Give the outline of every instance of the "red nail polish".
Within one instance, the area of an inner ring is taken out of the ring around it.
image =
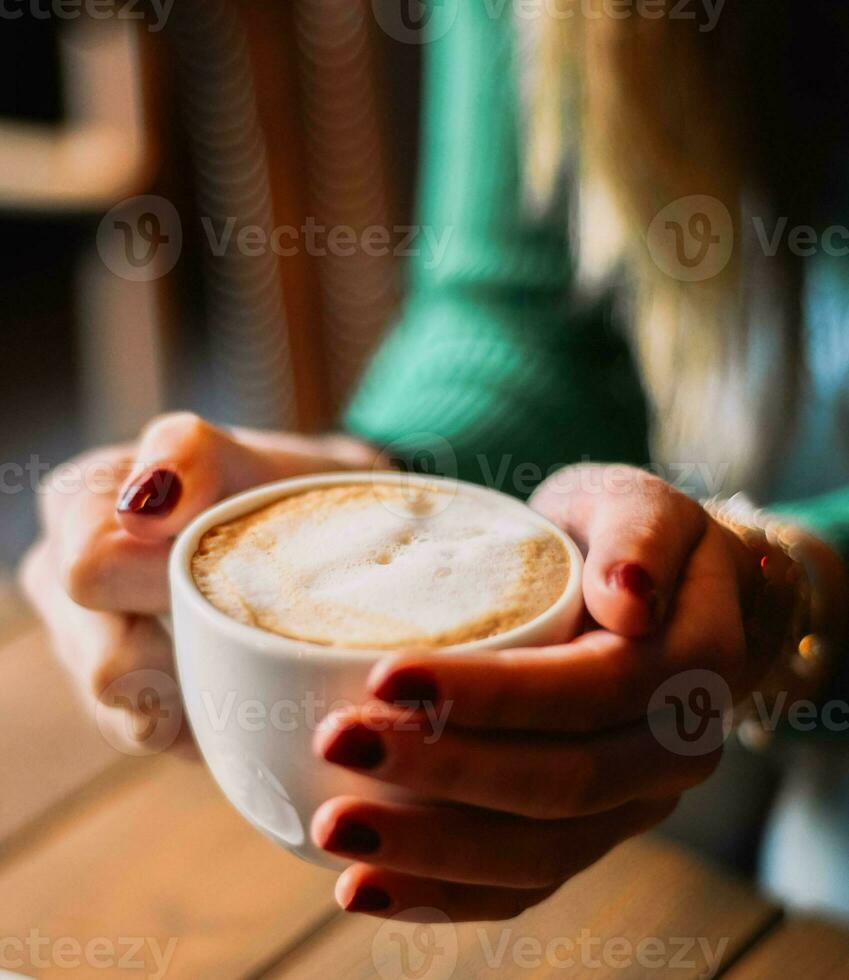
[[[615,587],[623,589],[629,592],[637,598],[646,601],[654,599],[656,592],[653,580],[647,571],[635,563],[624,563],[614,567],[611,571],[609,577],[609,583]]]
[[[367,855],[374,854],[380,848],[381,839],[377,831],[366,825],[352,820],[340,819],[335,825],[328,838],[322,846],[326,850],[361,855]]]
[[[379,734],[364,726],[357,724],[341,730],[324,750],[323,755],[327,761],[347,767],[368,770],[376,768],[385,759],[385,751],[382,739]]]
[[[351,912],[372,912],[386,910],[391,904],[391,899],[387,892],[378,887],[365,885],[357,889],[349,903],[345,906],[345,910]]]
[[[389,703],[412,705],[436,704],[440,697],[438,686],[431,673],[424,669],[414,668],[400,670],[387,676],[378,684],[373,693],[379,699]]]
[[[155,469],[131,484],[121,496],[117,505],[117,510],[122,513],[130,513],[146,516],[162,517],[171,513],[179,501],[182,491],[182,484],[176,473],[167,469]]]

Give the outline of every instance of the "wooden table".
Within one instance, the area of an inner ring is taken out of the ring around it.
[[[40,629],[20,625],[0,646],[0,968],[38,977],[290,978],[300,980],[528,978],[619,978],[724,976],[732,980],[849,978],[849,934],[824,922],[790,918],[751,889],[671,845],[647,837],[624,845],[541,906],[508,923],[420,926],[340,914],[332,898],[334,875],[293,858],[257,833],[227,804],[201,765],[165,756],[143,759],[121,755],[107,744],[90,718],[77,707],[67,681],[49,654]]]

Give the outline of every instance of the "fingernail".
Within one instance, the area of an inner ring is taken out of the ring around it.
[[[323,751],[323,757],[329,762],[353,768],[368,770],[376,768],[385,759],[385,751],[382,738],[375,732],[362,725],[353,725],[338,732],[335,737]]]
[[[155,469],[134,482],[124,491],[117,505],[117,510],[122,513],[130,513],[145,516],[165,516],[172,512],[179,501],[182,491],[182,484],[176,473],[167,469]]]
[[[393,673],[382,679],[373,692],[376,698],[389,703],[410,703],[435,704],[440,697],[437,683],[430,672],[424,669],[411,668]]]
[[[391,899],[387,892],[375,886],[361,886],[354,894],[349,902],[345,907],[346,912],[371,912],[385,910],[391,905]]]
[[[381,841],[379,834],[372,828],[362,823],[349,820],[341,819],[335,825],[328,838],[322,846],[325,850],[362,855],[374,854],[380,847]]]
[[[656,594],[654,583],[648,572],[637,563],[622,563],[611,570],[608,580],[612,586],[626,590],[640,600],[649,600],[654,598]]]

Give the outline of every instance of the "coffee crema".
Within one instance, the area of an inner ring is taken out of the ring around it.
[[[320,645],[370,649],[387,649],[410,646],[439,647],[480,640],[526,624],[552,606],[568,585],[570,557],[561,539],[538,524],[513,501],[448,491],[434,486],[370,483],[319,488],[286,498],[205,532],[190,564],[197,587],[214,606],[237,621],[287,637]]]

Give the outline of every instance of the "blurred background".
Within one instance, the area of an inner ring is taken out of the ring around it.
[[[131,437],[152,414],[177,408],[198,411],[218,422],[315,430],[329,426],[397,303],[403,272],[403,227],[409,220],[417,152],[419,47],[394,40],[378,28],[370,0],[178,0],[172,5],[115,3],[114,16],[97,19],[83,3],[59,18],[48,0],[9,7],[0,41],[0,234],[3,307],[0,376],[3,516],[0,525],[0,573],[6,580],[35,532],[34,487],[44,472],[89,445]]]

